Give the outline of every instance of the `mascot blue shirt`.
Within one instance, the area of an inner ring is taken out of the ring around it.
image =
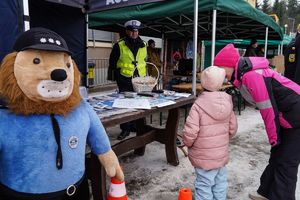
[[[81,104],[66,116],[59,115],[55,115],[59,125],[61,133],[61,145],[64,164],[61,170],[57,170],[56,163],[57,142],[56,143],[52,127],[50,115],[17,115],[12,113],[7,109],[0,109],[0,182],[10,188],[16,191],[36,194],[53,192],[62,190],[68,187],[71,183],[75,183],[81,179],[85,170],[85,165],[84,161],[86,144],[86,141],[96,155],[105,153],[111,149],[107,135],[98,117],[91,107],[87,102],[82,101]]]

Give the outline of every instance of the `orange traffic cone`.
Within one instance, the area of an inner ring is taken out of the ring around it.
[[[192,193],[191,189],[187,188],[181,188],[180,191],[179,195],[178,200],[192,200]]]
[[[126,193],[126,190],[124,181],[121,181],[115,178],[111,178],[111,183],[107,200],[128,200],[128,197]]]

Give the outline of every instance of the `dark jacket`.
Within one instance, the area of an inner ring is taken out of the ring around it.
[[[256,56],[259,57],[264,57],[264,52],[261,50],[257,50],[256,52]]]
[[[285,66],[284,76],[293,81],[295,81],[296,65],[296,56],[295,58],[296,53],[295,40],[294,38],[287,46],[284,51],[284,68]]]
[[[120,55],[120,48],[118,43],[116,43],[113,47],[111,54],[110,53],[108,72],[107,76],[107,80],[117,81],[116,80],[117,74],[115,73],[119,73],[119,70],[117,68],[117,63],[119,59]],[[132,39],[127,36],[119,41],[124,40],[126,45],[127,45],[132,52],[134,56],[135,58],[139,49],[139,48],[143,48],[145,45],[144,41],[139,37],[136,39]]]
[[[251,47],[253,46],[248,46],[250,47],[247,47],[244,57],[256,57],[257,56],[256,52],[256,48]]]
[[[296,68],[294,80],[299,86],[300,84],[300,34],[297,32],[295,39],[295,56]]]

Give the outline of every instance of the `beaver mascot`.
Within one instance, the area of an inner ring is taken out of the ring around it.
[[[88,192],[80,192],[83,182],[87,183],[85,176],[85,158],[86,142],[90,147],[93,153],[97,155],[101,163],[110,177],[115,177],[120,180],[125,179],[117,158],[112,150],[106,133],[98,117],[89,104],[81,98],[79,92],[80,74],[64,39],[55,32],[42,28],[34,28],[21,34],[13,46],[14,52],[9,54],[3,59],[0,69],[0,97],[4,103],[0,112],[0,200],[63,200],[67,199],[78,200],[84,200],[89,199]]]

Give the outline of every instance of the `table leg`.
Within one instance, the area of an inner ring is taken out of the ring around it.
[[[240,116],[241,114],[241,108],[242,98],[240,92],[241,91],[237,91],[238,103],[238,110]]]
[[[137,131],[136,135],[139,136],[144,134],[145,132],[145,126],[146,122],[145,118],[141,118],[141,119],[136,120],[136,127]],[[145,152],[145,147],[147,146],[143,146],[143,147],[138,148],[134,150],[134,154],[141,156],[143,156]]]
[[[93,154],[91,154],[91,157],[88,166],[87,170],[88,172],[88,179],[90,179],[91,183],[92,192],[93,198],[95,200],[106,200],[107,196],[106,185],[106,174],[105,170],[101,164],[100,163],[97,156]]]
[[[176,108],[169,110],[165,133],[166,133],[165,140],[165,146],[167,161],[169,163],[172,165],[176,166],[179,164],[179,160],[178,158],[176,141],[177,135],[177,130],[179,122],[179,108]]]

